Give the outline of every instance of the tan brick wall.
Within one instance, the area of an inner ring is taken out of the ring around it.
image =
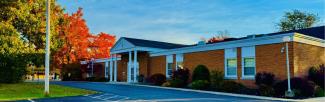
[[[303,77],[307,75],[310,67],[322,64],[325,64],[325,48],[320,47],[306,44],[296,42],[293,44],[294,50],[293,49],[294,59],[294,76],[298,76]]]
[[[165,75],[166,73],[165,68],[166,70],[166,56],[157,56],[153,57],[148,58],[150,59],[149,68],[148,67],[149,71],[149,76],[153,75],[154,74],[160,73]]]
[[[172,70],[175,71],[176,69],[176,54],[173,54],[173,63]]]
[[[239,46],[237,49],[237,77],[240,81],[242,74],[242,66],[241,59],[242,61],[241,53],[241,49]]]
[[[255,54],[256,60],[256,73],[263,72],[270,72],[274,74],[275,74],[276,78],[281,79],[279,80],[285,79],[287,78],[286,65],[286,55],[285,50],[284,48],[284,52],[281,52],[281,50],[284,46],[285,47],[285,43],[279,43],[277,44],[259,45],[255,47],[256,49],[256,56]],[[293,43],[289,43],[289,48],[288,46],[289,53],[290,67],[291,75],[293,75],[293,57],[292,48]]]
[[[138,57],[139,67],[139,71],[140,75],[144,75],[144,77],[147,77],[148,75],[148,70],[149,62],[148,64],[149,60],[149,54],[146,52],[140,52],[142,53],[138,53]]]
[[[279,43],[275,44],[260,45],[254,47],[257,49],[255,50],[256,66],[256,73],[263,72],[270,72],[275,74],[276,78],[281,80],[287,78],[286,69],[286,53],[281,51],[282,48],[285,47],[285,43]],[[304,72],[308,69],[305,69],[311,65],[320,64],[325,62],[324,48],[322,48],[310,45],[298,43],[294,43],[290,42],[289,45],[289,50],[290,70],[292,76],[302,76]],[[215,50],[211,51],[207,51],[188,53],[184,53],[184,62],[183,60],[184,67],[189,69],[191,74],[197,65],[201,64],[207,66],[210,71],[216,70],[224,72],[224,50]],[[166,56],[160,56],[150,57],[148,53],[139,53],[138,57],[140,65],[140,73],[147,77],[157,73],[165,74],[166,64]],[[242,67],[241,59],[242,61],[241,54],[241,48],[237,48],[237,59],[238,63],[237,70],[238,80],[233,80],[244,84],[247,86],[254,86],[254,80],[245,79],[241,79]],[[119,69],[123,69],[118,72],[120,76],[125,69],[125,76],[126,74],[128,56],[122,56],[122,60],[119,64]],[[176,55],[173,55],[174,62],[173,69],[175,70],[176,59]],[[119,78],[125,80],[126,80],[126,76],[125,78]]]
[[[93,70],[97,71],[93,73],[95,74],[94,75],[97,77],[104,78],[105,76],[105,63],[96,63],[95,63],[97,67],[98,65],[98,68]],[[94,64],[94,66],[95,66],[95,65]]]
[[[137,57],[139,64],[139,72],[140,76],[141,74],[145,76],[146,78],[148,74],[149,57],[149,54],[145,52],[139,52],[137,53]],[[122,57],[121,61],[118,61],[118,81],[127,81],[127,65],[129,61],[129,55],[127,54],[123,54]],[[133,58],[134,54],[133,52],[132,55],[132,60]]]
[[[117,76],[117,80],[119,81],[126,82],[127,80],[127,69],[128,55],[126,54],[121,56],[121,60],[119,61],[117,61],[117,66],[118,64],[117,69],[117,74],[118,72]]]
[[[208,67],[210,72],[214,70],[223,71],[224,71],[224,50],[214,50],[212,51],[197,52],[191,53],[185,53],[184,56],[183,65],[184,63],[184,68],[189,68],[191,75],[193,71],[194,71],[195,67],[201,64],[202,65],[206,65],[204,66]]]
[[[242,69],[242,65],[243,67],[242,62],[242,52],[241,54],[242,50],[241,47],[238,47],[237,50],[237,80],[232,80],[240,83],[241,83],[248,87],[255,87],[255,80],[253,79],[242,79],[242,72],[243,74]]]

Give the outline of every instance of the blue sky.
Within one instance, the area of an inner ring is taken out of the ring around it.
[[[103,32],[116,35],[118,37],[128,37],[161,41],[185,44],[193,44],[198,42],[202,37],[207,38],[211,37],[217,34],[218,31],[228,30],[231,37],[240,37],[252,34],[262,34],[274,32],[278,30],[275,25],[278,23],[285,11],[290,11],[294,9],[316,14],[321,19],[317,25],[325,25],[325,0],[58,0],[59,4],[66,8],[65,12],[70,13],[75,12],[80,7],[82,7],[84,12],[84,18],[92,34],[95,33]]]

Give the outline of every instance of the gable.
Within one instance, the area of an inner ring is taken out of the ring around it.
[[[122,38],[123,39],[118,40],[111,50],[112,51],[114,51],[126,49],[135,47],[133,44]]]

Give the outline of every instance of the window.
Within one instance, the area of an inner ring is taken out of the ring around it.
[[[224,63],[225,67],[224,71],[225,69],[224,75],[225,73],[225,78],[232,79],[237,79],[237,48],[230,48],[223,50],[225,51],[224,55],[225,53],[225,61]]]
[[[170,78],[171,74],[172,76],[173,66],[173,55],[170,55],[166,56],[166,78]]]
[[[177,64],[176,68],[179,69],[183,69],[183,62],[177,62]]]
[[[249,46],[245,47],[242,47],[242,56],[241,54],[242,60],[242,78],[245,79],[254,79],[255,73],[256,75],[255,58],[255,46]]]
[[[172,69],[173,63],[168,63],[167,66],[167,76],[171,76],[172,74]]]
[[[235,58],[231,58],[233,59],[227,59],[227,64],[226,67],[227,65],[226,72],[227,70],[226,75],[227,76],[233,76],[237,77],[237,59]]]
[[[244,65],[243,76],[255,76],[255,58],[244,58]]]
[[[176,70],[179,69],[183,69],[183,54],[176,54]]]

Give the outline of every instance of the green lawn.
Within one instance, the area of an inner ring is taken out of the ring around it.
[[[0,84],[0,101],[13,100],[31,99],[40,98],[45,98],[44,93],[44,83],[19,83],[17,84]],[[50,96],[48,97],[56,97],[73,96],[89,94],[93,94],[97,92],[93,91],[82,89],[75,88],[58,85],[50,85]]]

